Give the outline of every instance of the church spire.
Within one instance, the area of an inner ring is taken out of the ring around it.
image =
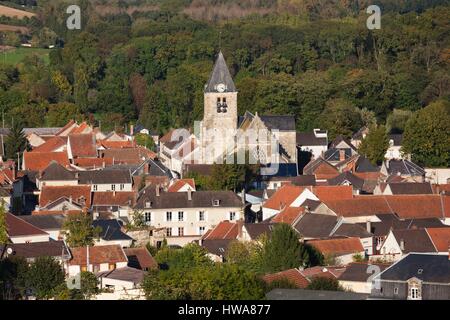
[[[208,82],[205,87],[205,93],[212,92],[236,92],[236,88],[228,68],[223,55],[221,51],[220,51],[216,61],[212,72]]]

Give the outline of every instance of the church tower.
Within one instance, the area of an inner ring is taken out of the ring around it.
[[[204,163],[210,163],[215,161],[214,159],[229,152],[234,142],[234,138],[238,123],[237,112],[237,91],[226,63],[222,52],[220,52],[215,63],[214,67],[208,82],[205,86],[204,95],[204,115],[201,127],[201,146],[204,151],[203,154]]]

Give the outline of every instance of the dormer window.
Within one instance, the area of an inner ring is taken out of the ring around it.
[[[145,204],[146,209],[147,208],[151,208],[152,204],[152,202],[150,201],[146,201]]]
[[[220,206],[220,200],[213,200],[213,206],[217,207]]]

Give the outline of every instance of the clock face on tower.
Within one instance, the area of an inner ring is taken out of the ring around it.
[[[225,92],[226,88],[226,85],[222,83],[221,83],[217,85],[217,91],[221,93]]]

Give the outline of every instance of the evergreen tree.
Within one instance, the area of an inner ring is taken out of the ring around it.
[[[29,150],[30,147],[25,135],[23,132],[23,126],[19,122],[15,121],[14,122],[7,137],[5,143],[5,154],[7,159],[17,159],[17,153],[20,153],[20,157],[22,154],[25,150]]]
[[[385,158],[386,151],[389,147],[389,140],[387,132],[386,127],[382,125],[371,128],[368,134],[362,142],[360,146],[358,151],[366,157],[375,165],[381,165]]]
[[[299,267],[301,264],[301,257],[300,255],[301,245],[299,241],[299,237],[295,230],[290,225],[282,223],[275,226],[274,227],[270,236],[264,246],[262,254],[262,270],[267,273],[279,272],[287,269]]]

